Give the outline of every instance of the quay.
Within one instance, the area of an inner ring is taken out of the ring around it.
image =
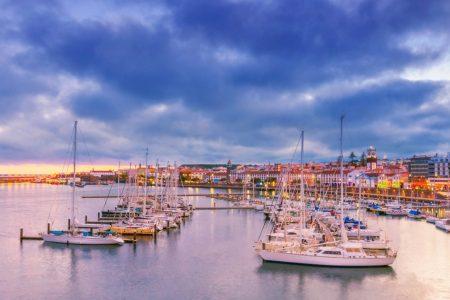
[[[254,209],[254,207],[250,206],[240,206],[242,207],[236,206],[232,206],[230,207],[195,207],[194,210],[230,210],[249,209]]]
[[[200,196],[207,197],[214,197],[223,195],[236,196],[242,196],[242,193],[228,193],[224,194],[214,193],[197,193],[195,194],[181,194],[178,196],[187,197],[202,197]],[[81,196],[81,198],[91,199],[102,198],[100,199],[109,198],[118,198],[118,196],[116,195],[83,195],[85,196]],[[148,195],[147,198],[152,199],[154,198],[154,195]]]
[[[24,232],[23,228],[20,228],[20,230],[19,237],[20,241],[25,240],[41,240],[43,239],[42,236],[38,235],[25,235]]]

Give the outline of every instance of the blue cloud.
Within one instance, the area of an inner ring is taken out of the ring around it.
[[[450,5],[443,1],[376,1],[340,2],[324,1],[185,1],[116,2],[105,4],[113,15],[103,14],[100,7],[88,2],[81,2],[76,9],[66,2],[40,3],[9,2],[0,16],[0,40],[12,48],[1,62],[8,75],[2,75],[0,103],[5,107],[8,98],[17,100],[0,114],[0,125],[20,113],[27,114],[26,107],[36,107],[48,115],[52,108],[36,105],[38,95],[54,103],[55,110],[62,115],[60,123],[69,116],[97,125],[112,137],[103,136],[92,128],[88,128],[89,142],[111,144],[103,156],[109,159],[137,156],[144,143],[151,143],[158,156],[186,161],[222,160],[227,157],[240,160],[266,161],[286,158],[284,150],[295,142],[292,132],[300,126],[309,132],[316,148],[309,150],[307,157],[317,159],[334,158],[338,117],[342,112],[347,114],[348,137],[346,147],[361,150],[369,144],[375,144],[389,154],[400,156],[435,150],[438,144],[445,144],[450,125],[441,111],[422,111],[417,108],[431,101],[449,83],[424,80],[408,81],[400,75],[407,68],[424,68],[450,53],[445,45],[426,48],[412,37],[438,32],[448,41],[448,35]],[[51,131],[45,120],[33,117],[34,126]],[[405,129],[403,137],[392,136],[393,126]],[[126,144],[116,145],[112,136]],[[27,158],[26,151],[15,159]],[[382,126],[392,129],[383,134]]]

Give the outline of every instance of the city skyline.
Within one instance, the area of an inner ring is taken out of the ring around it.
[[[149,145],[152,161],[176,161],[180,163],[223,163],[228,160],[253,163],[285,162],[290,160],[301,129],[305,130],[305,160],[310,161],[331,161],[338,157],[339,115],[345,113],[344,150],[347,155],[353,150],[358,155],[374,144],[382,157],[405,158],[417,154],[445,154],[450,151],[450,97],[450,64],[448,4],[443,1],[329,1],[312,2],[270,1],[198,1],[194,3],[163,1],[102,3],[59,1],[34,3],[3,1],[0,16],[1,63],[4,69],[0,77],[0,106],[0,173],[20,173],[58,169],[67,158],[73,120],[79,120],[81,163],[113,167],[119,162],[143,162],[145,149]]]

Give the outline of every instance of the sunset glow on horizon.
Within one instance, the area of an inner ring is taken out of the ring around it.
[[[72,173],[72,166],[70,165],[57,164],[37,163],[26,163],[22,164],[0,164],[0,174],[47,174],[68,173]],[[96,165],[86,164],[77,165],[77,172],[86,172],[94,170],[117,170],[117,165],[100,164]]]

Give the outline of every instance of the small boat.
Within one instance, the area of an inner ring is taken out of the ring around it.
[[[443,220],[439,220],[435,221],[435,224],[436,228],[443,230],[447,232],[450,232],[450,219],[441,219]]]
[[[366,224],[362,221],[357,220],[353,218],[346,216],[344,219],[344,224],[347,228],[351,229],[352,228],[356,228],[359,226],[360,229],[365,229],[367,228]]]
[[[406,216],[407,216],[407,213],[402,209],[390,208],[392,209],[387,209],[386,211],[386,215],[399,217]]]
[[[402,208],[401,204],[397,201],[393,201],[395,202],[388,203],[386,206],[386,215],[395,216],[406,216],[407,214]]]
[[[435,224],[436,221],[440,220],[439,218],[432,216],[427,216],[426,218],[426,222],[428,223]]]
[[[375,203],[376,204],[369,204],[367,208],[367,212],[368,211],[375,213],[379,215],[386,215],[386,209],[381,206],[380,205]]]
[[[410,210],[409,210],[408,214],[408,218],[414,219],[416,220],[420,220],[424,218],[424,217],[420,210],[416,209],[412,209]]]
[[[59,231],[51,231],[45,234],[41,234],[42,237],[45,243],[46,242],[65,244],[86,245],[120,245],[124,244],[124,240],[111,234],[97,235],[91,235],[90,232],[84,232],[80,233]]]

